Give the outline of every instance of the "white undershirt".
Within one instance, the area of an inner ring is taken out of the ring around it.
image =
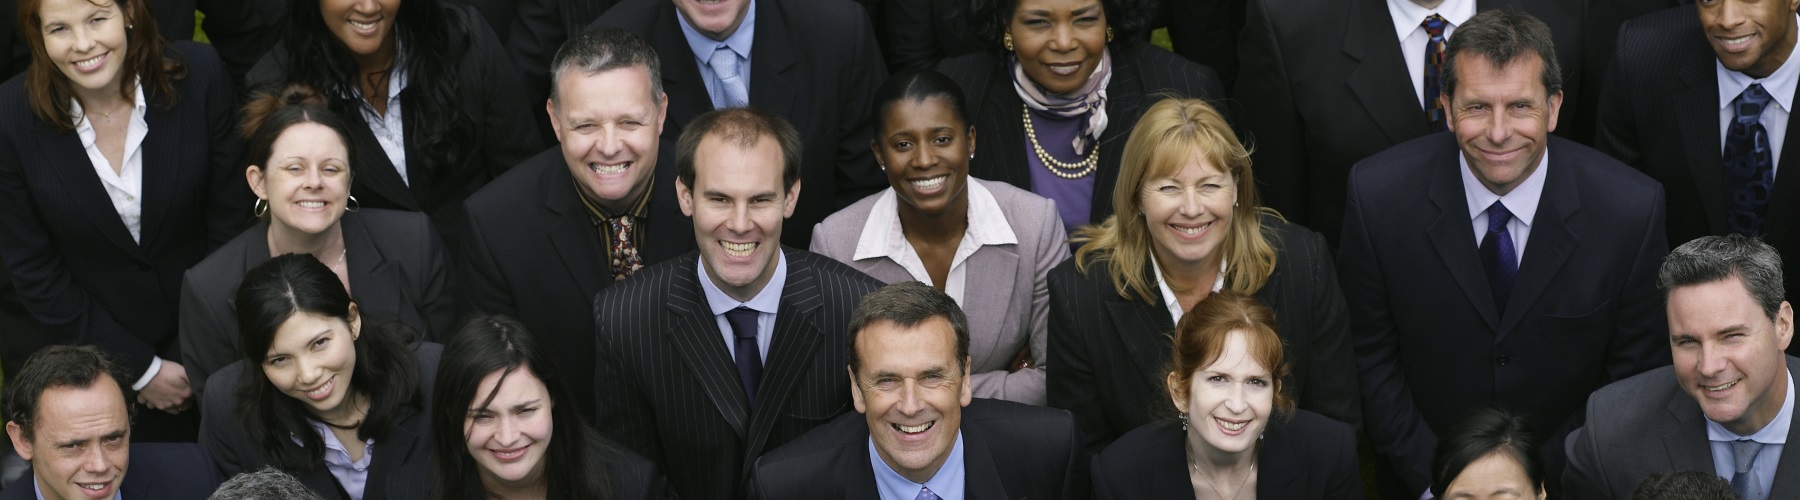
[[[1151,259],[1160,291],[1164,299],[1166,308],[1171,317],[1174,324],[1178,324],[1184,313],[1181,304],[1172,288],[1168,285],[1154,254],[1152,252]],[[1228,267],[1227,260],[1221,257],[1220,270],[1211,289],[1212,293],[1222,290]]]

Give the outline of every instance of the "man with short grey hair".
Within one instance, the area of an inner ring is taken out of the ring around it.
[[[271,466],[267,466],[257,471],[238,475],[227,481],[207,499],[209,500],[323,500],[295,478]]]

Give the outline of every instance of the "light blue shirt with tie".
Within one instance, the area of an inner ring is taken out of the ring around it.
[[[755,0],[751,0],[746,7],[747,11],[744,18],[735,32],[722,41],[712,39],[696,30],[685,16],[677,11],[680,28],[695,57],[696,62],[714,109],[733,107],[727,97],[724,85],[709,63],[714,53],[721,47],[725,47],[737,56],[739,74],[748,96],[751,62],[751,52],[754,36],[757,7]]]
[[[1789,430],[1793,414],[1795,393],[1792,373],[1786,375],[1786,394],[1779,412],[1772,421],[1756,432],[1747,436],[1741,436],[1730,431],[1720,424],[1709,419],[1705,421],[1715,472],[1728,481],[1736,474],[1732,441],[1747,439],[1763,444],[1751,467],[1762,489],[1762,494],[1765,499],[1773,481]]]
[[[773,276],[758,293],[747,302],[740,302],[722,290],[710,279],[704,257],[700,261],[697,273],[704,294],[722,336],[725,347],[731,359],[735,361],[736,337],[725,313],[741,306],[757,311],[758,326],[756,335],[760,358],[765,364],[772,340],[775,321],[783,291],[787,272],[785,253],[779,252]]]
[[[939,498],[943,500],[964,500],[965,478],[964,448],[962,436],[959,429],[954,445],[945,461],[934,475],[923,484],[914,482],[895,471],[880,456],[872,438],[868,441],[868,452],[881,500],[915,500],[919,497],[922,487],[928,489]]]

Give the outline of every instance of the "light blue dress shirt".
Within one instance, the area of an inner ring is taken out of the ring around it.
[[[942,500],[964,500],[966,468],[965,467],[963,438],[959,430],[950,454],[934,475],[923,484],[911,481],[892,469],[880,456],[871,437],[868,446],[869,457],[881,500],[915,500],[923,487],[929,489]]]
[[[757,341],[760,357],[765,363],[772,341],[773,329],[785,283],[787,272],[785,253],[778,252],[777,264],[770,280],[760,291],[747,302],[740,302],[723,291],[710,278],[703,258],[700,262],[697,272],[705,297],[721,333],[725,348],[734,360],[736,339],[725,313],[742,306],[758,312]]]
[[[1715,472],[1728,481],[1735,475],[1736,471],[1731,443],[1740,439],[1748,439],[1763,444],[1752,466],[1765,496],[1772,485],[1790,427],[1793,414],[1795,393],[1792,373],[1786,375],[1786,393],[1780,410],[1772,421],[1752,435],[1740,436],[1728,430],[1720,424],[1706,418],[1705,423]]]
[[[735,32],[722,41],[712,39],[698,32],[684,15],[677,11],[678,24],[695,57],[696,62],[714,109],[721,109],[729,107],[723,85],[708,63],[716,50],[721,46],[727,47],[737,55],[739,72],[745,83],[746,96],[751,86],[751,50],[754,39],[755,23],[757,9],[755,0],[750,0],[744,18]]]
[[[1547,147],[1534,172],[1503,196],[1493,193],[1474,175],[1465,155],[1458,155],[1462,181],[1472,223],[1473,234],[1478,248],[1487,235],[1488,217],[1485,211],[1496,201],[1502,203],[1513,216],[1506,226],[1508,233],[1514,242],[1516,265],[1522,263],[1530,233],[1546,182],[1549,155]]]

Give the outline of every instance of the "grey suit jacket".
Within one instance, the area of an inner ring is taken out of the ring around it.
[[[1696,401],[1678,386],[1672,366],[1665,366],[1611,384],[1595,392],[1586,403],[1586,426],[1570,434],[1565,445],[1569,462],[1563,474],[1563,486],[1568,498],[1593,499],[1630,499],[1634,490],[1643,479],[1653,473],[1688,471],[1715,473],[1703,415]],[[1790,426],[1787,445],[1782,451],[1769,498],[1794,498],[1800,492],[1800,426]],[[1789,376],[1800,370],[1800,358],[1785,356]]]
[[[1048,293],[1047,276],[1050,270],[1070,256],[1063,226],[1054,201],[1004,183],[968,178],[971,184],[978,183],[991,193],[1020,243],[1016,245],[984,245],[966,260],[967,274],[962,307],[968,317],[971,338],[970,351],[975,397],[1006,400],[1038,405],[1046,404],[1045,375]],[[833,214],[815,227],[809,251],[833,258],[888,284],[917,280],[898,263],[885,256],[853,260],[856,249],[880,192]],[[1008,372],[1012,359],[1028,345],[1034,366],[1017,372]]]

